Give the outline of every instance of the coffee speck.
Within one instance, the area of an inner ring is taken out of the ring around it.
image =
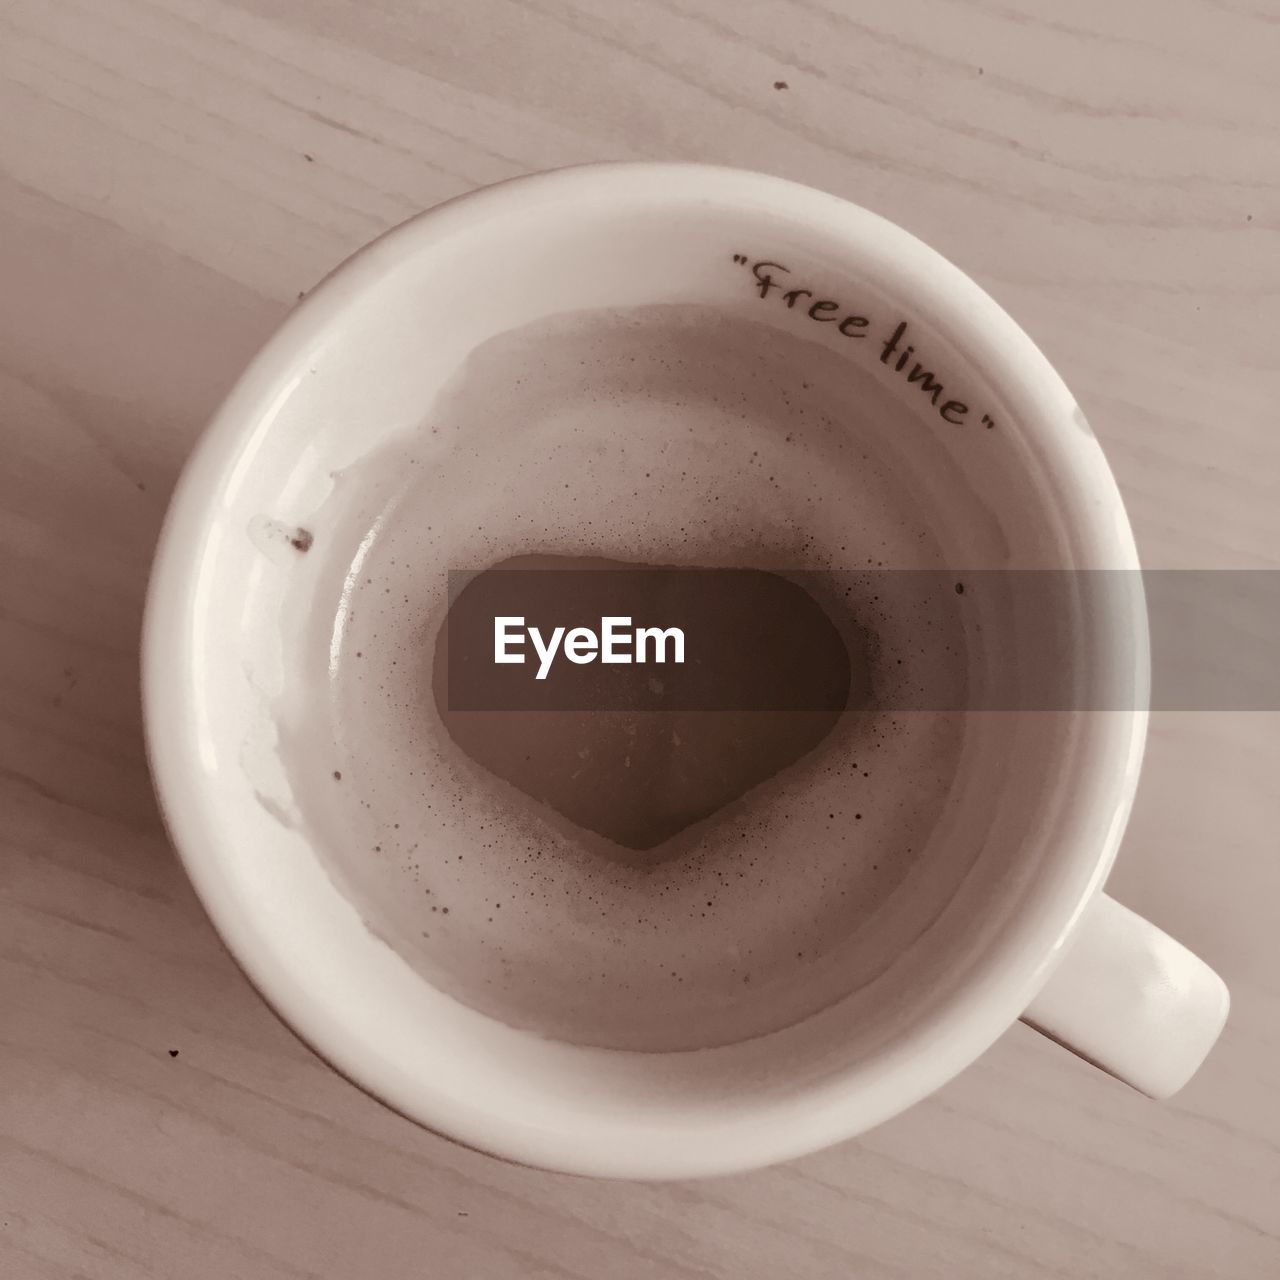
[[[342,778],[342,773],[338,770],[334,770],[332,775],[334,779],[340,781]]]
[[[774,82],[773,87],[776,90],[786,90],[790,87],[787,82],[782,80],[778,80]]]
[[[298,528],[295,533],[290,539],[291,545],[301,553],[305,553],[310,550],[314,540],[314,536],[309,530],[302,528]]]
[[[179,1054],[179,1050],[175,1048],[168,1049],[169,1057],[176,1058]]]
[[[954,588],[956,594],[963,594],[965,589],[963,582],[956,582]]]

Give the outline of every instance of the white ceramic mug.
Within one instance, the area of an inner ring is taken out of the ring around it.
[[[696,165],[592,165],[514,180],[449,202],[388,233],[336,270],[288,318],[225,402],[183,474],[161,538],[147,609],[143,686],[151,761],[167,823],[199,895],[234,956],[277,1011],[335,1067],[395,1109],[445,1135],[509,1159],[588,1175],[674,1179],[735,1171],[790,1158],[855,1135],[911,1105],[959,1073],[1019,1017],[1152,1097],[1174,1093],[1196,1069],[1222,1028],[1229,1000],[1220,978],[1178,943],[1101,893],[1134,799],[1146,729],[1147,650],[1144,613],[1123,632],[1109,619],[1080,618],[1078,643],[1127,681],[1129,700],[1112,708],[1002,724],[1005,802],[984,807],[981,853],[932,926],[865,988],[784,1032],[704,1051],[645,1055],[558,1043],[493,1021],[434,990],[370,933],[327,876],[299,831],[277,821],[267,800],[284,784],[274,752],[269,700],[287,656],[275,625],[288,540],[264,541],[262,521],[287,533],[319,508],[333,472],[417,419],[447,375],[484,338],[543,316],[589,307],[758,299],[761,320],[818,336],[914,398],[923,390],[893,366],[908,337],[947,389],[931,399],[940,447],[955,451],[987,498],[1010,565],[1137,570],[1136,547],[1111,473],[1072,396],[1032,341],[972,280],[902,229],[838,198],[772,177]],[[1003,567],[989,549],[957,548],[957,562]],[[897,323],[908,325],[890,358],[879,358]],[[1019,778],[1020,760],[1039,761],[1036,777]]]

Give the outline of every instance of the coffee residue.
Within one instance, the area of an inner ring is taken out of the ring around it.
[[[956,472],[927,422],[901,416],[891,391],[832,348],[760,322],[758,301],[738,309],[660,306],[563,316],[495,337],[472,352],[413,433],[339,474],[323,511],[324,554],[314,575],[296,575],[315,614],[307,633],[329,636],[287,668],[280,748],[312,843],[371,928],[439,989],[507,1023],[580,1043],[658,1050],[712,1046],[780,1029],[876,979],[886,960],[875,934],[883,912],[906,913],[897,935],[928,927],[976,851],[931,849],[928,837],[947,798],[961,748],[958,717],[850,710],[739,745],[726,717],[673,711],[665,734],[620,712],[585,725],[508,717],[483,748],[443,712],[433,688],[434,643],[448,612],[449,570],[489,568],[521,555],[760,573],[759,589],[814,571],[811,606],[787,605],[797,635],[839,633],[853,685],[864,679],[885,696],[914,680],[924,621],[854,575],[820,584],[824,572],[853,567],[942,568],[942,552],[927,519],[931,492],[957,490]],[[938,860],[923,892],[900,893],[924,851]],[[639,669],[659,682],[665,697],[679,679],[672,666]],[[864,652],[849,641],[860,628],[873,638]]]
[[[438,714],[454,742],[477,764],[575,824],[630,852],[654,850],[796,762],[828,736],[849,706],[851,684],[859,706],[869,699],[867,659],[858,649],[858,679],[852,681],[849,645],[861,637],[842,636],[826,613],[801,587],[773,573],[645,566],[595,557],[537,555],[507,558],[475,577],[457,594],[436,638],[431,684]],[[493,618],[517,615],[549,636],[555,626],[588,626],[606,616],[632,618],[679,628],[694,649],[686,666],[662,668],[665,679],[655,680],[643,664],[620,664],[607,670],[562,661],[538,680],[528,664],[493,664]],[[484,697],[484,709],[461,709],[465,692]]]

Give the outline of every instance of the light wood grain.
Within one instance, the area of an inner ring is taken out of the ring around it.
[[[782,1168],[706,1184],[629,1187],[519,1170],[452,1146],[385,1111],[312,1057],[262,1006],[208,926],[161,832],[147,778],[139,725],[136,643],[149,556],[174,475],[220,395],[299,293],[370,236],[444,197],[523,171],[599,158],[694,158],[761,168],[829,188],[901,221],[970,271],[1027,326],[1076,389],[1116,468],[1148,565],[1280,568],[1280,90],[1280,9],[1270,0],[842,4],[841,0],[526,0],[415,4],[408,0],[0,0],[0,1272],[7,1277],[217,1280],[304,1277],[740,1280],[1265,1277],[1280,1275],[1280,800],[1280,715],[1158,715],[1135,819],[1111,889],[1199,950],[1232,984],[1236,1004],[1222,1044],[1190,1088],[1168,1105],[1149,1103],[1020,1027],[939,1095],[859,1141]]]

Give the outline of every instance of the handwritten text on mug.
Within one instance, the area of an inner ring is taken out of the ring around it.
[[[773,296],[790,310],[799,310],[813,322],[835,325],[835,332],[849,339],[866,339],[872,320],[845,307],[837,300],[819,296],[811,289],[795,286],[789,278],[791,270],[778,262],[763,260],[752,262],[746,255],[734,254],[733,261],[739,265],[749,265],[754,282],[753,289],[762,300]],[[943,420],[953,425],[964,425],[970,414],[970,407],[966,402],[949,397],[942,381],[918,359],[905,320],[900,320],[887,336],[876,335],[874,343],[880,362],[905,377],[923,393]],[[991,415],[983,413],[980,420],[983,426],[991,428],[996,425]]]

